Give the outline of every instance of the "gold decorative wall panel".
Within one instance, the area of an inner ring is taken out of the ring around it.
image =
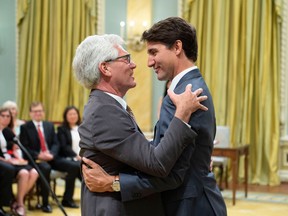
[[[127,46],[128,50],[131,54],[133,62],[135,62],[137,66],[133,73],[137,83],[137,86],[129,91],[126,96],[126,100],[129,105],[133,110],[135,116],[139,125],[143,131],[151,131],[151,120],[152,87],[152,74],[151,69],[147,67],[147,53],[145,48],[140,51],[134,51]],[[141,35],[145,29],[150,27],[151,23],[151,16],[152,11],[151,0],[127,0],[127,26],[126,24],[127,31],[127,39],[137,35]],[[135,25],[133,27],[129,26],[130,21],[134,21]],[[147,21],[147,27],[143,27],[143,21]]]

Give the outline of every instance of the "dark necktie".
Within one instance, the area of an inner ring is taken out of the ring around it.
[[[40,141],[41,151],[46,151],[47,149],[45,144],[45,140],[42,132],[40,128],[40,124],[37,125],[38,129],[37,127],[38,134]]]

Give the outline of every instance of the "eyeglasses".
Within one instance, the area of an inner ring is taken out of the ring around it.
[[[44,111],[42,110],[33,110],[30,112],[35,113],[42,113]]]
[[[130,54],[128,54],[126,55],[120,56],[114,59],[111,59],[104,62],[107,62],[116,61],[120,59],[124,59],[124,61],[128,64],[132,63],[131,62],[131,58]]]
[[[9,118],[12,116],[8,115],[1,114],[0,116],[4,118],[4,117]]]

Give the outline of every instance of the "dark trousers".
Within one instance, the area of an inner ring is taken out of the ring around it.
[[[0,207],[5,206],[9,206],[11,203],[13,195],[12,186],[13,180],[15,176],[15,170],[14,166],[5,162],[1,161],[0,162]]]
[[[207,216],[213,216],[217,215],[214,212],[212,207],[207,199],[206,195],[207,194],[203,193],[199,197],[189,198],[174,201],[174,202],[165,203],[165,215],[170,216],[196,216],[200,215]]]
[[[64,158],[56,158],[51,161],[47,162],[42,162],[38,164],[40,169],[43,173],[47,181],[50,183],[50,174],[52,169],[57,171],[66,172],[67,174],[65,178],[65,189],[63,197],[63,200],[72,201],[73,199],[74,192],[75,186],[75,181],[78,177],[81,181],[80,170],[80,162],[68,160]],[[41,193],[43,205],[44,205],[48,204],[49,190],[49,188],[45,187],[45,186],[42,181],[41,184]]]

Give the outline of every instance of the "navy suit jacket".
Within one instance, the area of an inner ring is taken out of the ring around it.
[[[189,124],[198,135],[195,139],[194,143],[186,148],[175,165],[170,174],[167,178],[158,178],[140,173],[134,174],[121,173],[120,177],[121,189],[121,193],[123,201],[129,201],[157,192],[162,192],[162,198],[167,215],[179,216],[184,215],[210,215],[204,211],[209,209],[213,211],[215,215],[227,215],[226,208],[223,198],[218,188],[213,174],[209,172],[210,162],[213,149],[213,142],[215,135],[216,128],[214,108],[213,104],[212,97],[206,84],[198,69],[194,69],[183,76],[175,88],[174,93],[183,93],[187,84],[192,84],[193,91],[199,88],[203,89],[203,95],[207,95],[208,99],[202,103],[208,108],[208,111],[199,110],[192,114]],[[175,112],[175,107],[168,95],[163,100],[159,120],[155,126],[154,137],[154,146],[159,143],[168,127]],[[180,203],[185,201],[185,199],[195,199],[194,203],[186,206]],[[172,202],[174,207],[171,209]]]

